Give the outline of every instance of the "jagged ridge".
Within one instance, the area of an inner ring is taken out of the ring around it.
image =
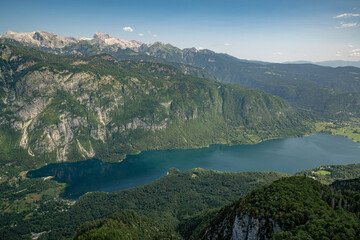
[[[1,42],[13,43],[35,47],[45,51],[60,54],[81,54],[90,55],[102,53],[109,53],[118,60],[129,60],[157,62],[171,64],[186,73],[201,77],[211,78],[223,82],[235,83],[244,86],[259,88],[267,92],[281,97],[290,102],[293,106],[313,113],[321,117],[341,119],[347,119],[360,116],[360,106],[354,99],[357,95],[348,96],[342,101],[342,105],[337,105],[337,99],[343,96],[338,94],[350,92],[360,92],[359,69],[352,67],[335,68],[325,67],[309,64],[274,64],[263,62],[242,60],[225,54],[220,54],[206,49],[200,50],[193,48],[180,49],[171,45],[158,42],[146,44],[135,41],[129,41],[117,38],[109,34],[96,33],[92,39],[82,38],[78,39],[72,38],[63,38],[55,34],[38,31],[30,33],[19,33],[9,32],[0,38]],[[342,108],[343,104],[347,107],[343,111],[332,110]],[[335,108],[326,107],[330,102]]]

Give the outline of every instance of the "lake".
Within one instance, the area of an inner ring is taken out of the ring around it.
[[[117,163],[105,163],[95,159],[72,163],[61,163],[51,164],[28,173],[28,177],[40,177],[53,176],[56,181],[68,183],[63,196],[76,199],[87,192],[96,191],[111,192],[132,187],[151,182],[166,174],[169,169],[174,167],[184,171],[194,168],[199,168],[233,172],[254,171],[274,171],[292,174],[305,169],[311,169],[326,164],[330,165],[360,163],[360,144],[344,137],[324,134],[316,134],[311,136],[270,140],[252,145],[238,145],[234,146],[218,145],[212,145],[206,148],[196,149],[161,150],[145,151],[137,155],[128,155],[124,161]]]

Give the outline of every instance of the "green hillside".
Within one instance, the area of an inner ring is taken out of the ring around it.
[[[162,229],[163,227],[158,225],[151,219],[144,217],[138,216],[135,212],[131,211],[125,211],[120,213],[115,214],[110,218],[103,220],[99,220],[92,222],[85,223],[81,228],[77,230],[76,236],[73,238],[76,240],[90,240],[113,239],[122,240],[145,239],[182,239],[176,232],[168,229]]]
[[[360,225],[358,209],[352,208],[359,198],[359,193],[338,190],[337,191],[312,179],[304,177],[292,177],[288,178],[284,178],[273,183],[259,188],[253,191],[245,197],[231,205],[227,206],[220,210],[216,216],[210,221],[208,227],[198,232],[198,236],[192,236],[192,239],[231,239],[232,237],[236,239],[241,239],[245,236],[252,239],[338,239],[358,239],[360,236]]]
[[[182,173],[176,169],[171,169],[167,175],[152,183],[112,193],[96,192],[85,194],[76,201],[66,200],[47,194],[32,203],[35,207],[25,205],[31,202],[31,197],[38,193],[36,186],[41,186],[44,191],[54,188],[55,182],[50,180],[34,179],[19,180],[10,185],[4,183],[0,184],[3,194],[1,200],[4,204],[10,203],[10,207],[2,205],[6,209],[0,217],[0,239],[27,239],[31,233],[47,232],[41,236],[45,239],[71,239],[74,235],[77,228],[86,221],[91,221],[111,217],[114,213],[126,210],[133,210],[139,215],[148,217],[165,229],[175,229],[178,224],[201,212],[220,207],[234,201],[255,188],[272,182],[287,175],[282,173],[268,172],[256,172],[234,173],[211,171],[206,171],[202,169],[194,169]],[[11,204],[15,197],[19,198],[18,205],[22,202],[23,210],[15,209],[11,211]]]
[[[300,176],[304,176],[309,177],[315,179],[324,184],[330,184],[337,180],[345,180],[357,178],[360,176],[360,164],[350,164],[348,165],[324,165],[314,169],[308,170],[304,170],[300,172],[295,174],[295,175]]]
[[[196,215],[181,221],[177,228],[183,239],[315,239],[358,239],[360,235],[360,207],[359,203],[360,197],[360,179],[344,180],[339,180],[328,186],[306,177],[286,177],[269,184],[259,187],[237,201],[218,210],[203,211]],[[154,221],[151,225],[143,218],[137,217],[133,212],[125,212],[104,220],[99,220],[83,224],[77,231],[75,239],[87,239],[82,237],[92,238],[98,236],[110,236],[106,239],[120,239],[129,235],[129,226],[136,225],[132,227],[133,234],[141,234],[144,229],[139,232],[138,225],[142,225],[149,230],[149,234],[153,232]],[[157,221],[158,229],[166,229],[167,224]],[[173,233],[173,237],[168,235],[168,239],[178,239],[179,235]],[[136,237],[132,239],[141,239]]]
[[[231,144],[254,143],[267,139],[303,135],[310,131],[306,117],[293,110],[289,104],[281,98],[267,94],[262,91],[228,84],[224,84],[183,74],[172,66],[154,63],[123,61],[116,61],[110,55],[82,56],[62,56],[45,53],[31,48],[0,45],[0,64],[2,71],[0,78],[0,95],[3,100],[0,104],[3,110],[0,114],[0,140],[1,166],[11,162],[12,166],[26,166],[26,169],[37,167],[49,162],[60,161],[76,161],[91,158],[95,156],[99,159],[109,161],[119,161],[127,154],[133,154],[143,150],[173,148],[188,148],[201,147],[216,143],[221,144]]]
[[[213,76],[220,82],[233,83],[245,86],[261,89],[267,92],[281,97],[290,102],[294,106],[309,111],[311,111],[321,116],[336,118],[348,118],[354,115],[354,111],[357,116],[360,112],[359,104],[355,103],[357,98],[343,98],[338,94],[353,92],[360,92],[360,69],[355,67],[342,67],[337,68],[325,67],[312,64],[281,64],[261,63],[241,60],[226,54],[221,54],[208,50],[185,49],[181,50],[168,44],[156,43],[146,48],[140,48],[139,53],[147,53],[152,56],[170,61],[186,64],[203,69]],[[347,104],[343,110],[339,117],[336,108],[340,108],[343,106],[337,104],[337,98],[342,98],[342,105]],[[328,106],[328,102],[332,102],[334,109]]]

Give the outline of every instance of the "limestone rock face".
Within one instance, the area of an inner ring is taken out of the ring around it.
[[[51,48],[62,48],[70,44],[79,41],[74,38],[70,37],[62,37],[56,34],[46,32],[42,31],[30,32],[17,32],[9,31],[4,35],[3,34],[2,38],[6,38],[13,39],[17,41],[31,45],[33,45]]]
[[[270,240],[274,235],[278,231],[283,231],[278,223],[277,223],[271,218],[260,217],[256,217],[246,212],[239,211],[239,206],[240,202],[229,206],[223,209],[222,212],[219,212],[218,218],[212,222],[208,227],[203,230],[203,234],[198,237],[202,239],[213,240],[221,239],[224,240]]]
[[[20,136],[17,140],[17,146],[27,151],[29,156],[38,156],[44,154],[53,154],[57,161],[67,161],[69,154],[76,152],[81,155],[84,159],[96,156],[95,143],[102,145],[108,143],[114,135],[125,134],[130,131],[139,129],[153,132],[164,129],[171,122],[169,118],[169,106],[165,106],[158,102],[157,107],[163,111],[166,117],[160,117],[155,114],[151,118],[135,115],[124,120],[119,113],[126,103],[136,105],[136,96],[142,94],[155,96],[154,86],[137,78],[124,76],[121,80],[109,74],[98,74],[87,71],[79,71],[71,72],[67,70],[60,71],[54,68],[44,66],[30,71],[27,70],[38,63],[32,60],[26,60],[22,55],[15,55],[9,47],[5,45],[0,50],[0,57],[6,61],[1,67],[0,77],[2,110],[7,114],[0,113],[0,126],[8,126]],[[59,43],[51,43],[51,46],[61,46],[58,44],[67,44],[67,40],[60,37],[39,32],[31,33],[18,33],[8,32],[5,36],[41,45],[51,38]],[[98,33],[96,37],[102,40],[110,39],[111,36]],[[74,60],[70,65],[88,64],[87,62]],[[70,42],[76,41],[70,38]]]
[[[262,240],[260,239],[268,240],[274,235],[276,231],[282,231],[279,225],[275,223],[273,219],[267,219],[263,218],[261,219],[255,218],[247,214],[243,214],[239,216],[236,216],[234,222],[231,236],[231,240]]]

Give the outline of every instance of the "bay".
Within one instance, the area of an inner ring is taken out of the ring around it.
[[[197,168],[234,172],[257,171],[273,171],[291,174],[307,169],[311,169],[323,165],[330,165],[360,163],[360,144],[341,136],[322,134],[316,134],[311,136],[270,140],[252,145],[237,145],[233,146],[219,145],[212,145],[206,148],[194,149],[161,150],[145,151],[139,154],[127,156],[121,163],[107,163],[94,159],[71,163],[62,163],[50,164],[39,169],[28,173],[28,177],[42,177],[53,176],[56,181],[68,183],[64,193],[64,197],[75,199],[88,192],[97,191],[111,192],[136,186],[151,182],[166,174],[170,168],[177,168],[182,171]]]

